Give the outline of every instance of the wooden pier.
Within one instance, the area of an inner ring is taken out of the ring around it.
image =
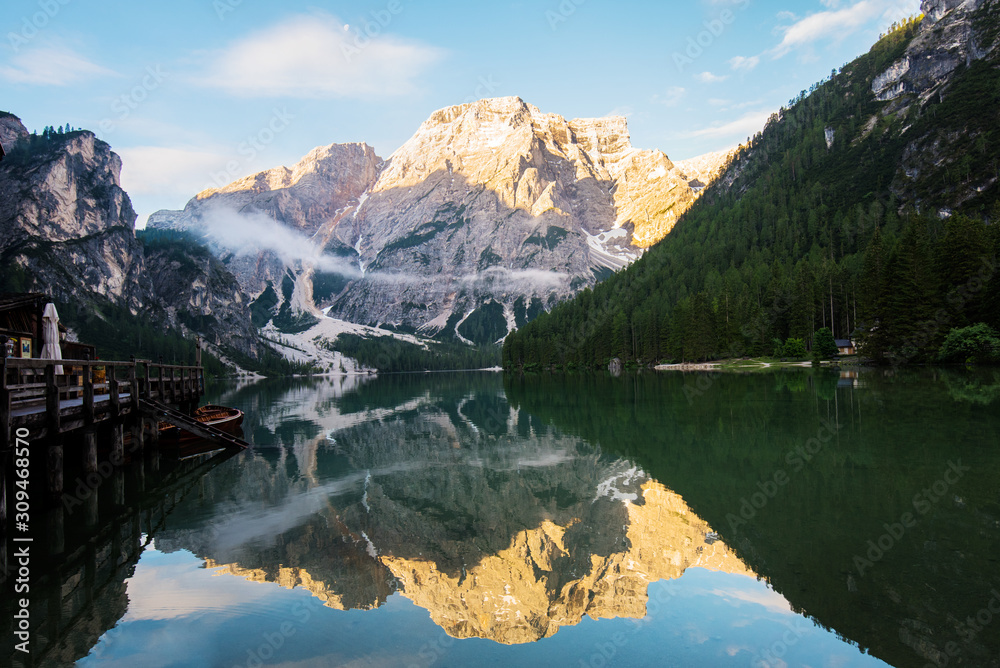
[[[55,501],[63,494],[64,458],[66,449],[80,458],[85,473],[98,471],[98,442],[110,448],[104,459],[116,468],[126,461],[126,444],[130,453],[141,453],[148,444],[158,444],[159,422],[165,421],[204,438],[214,439],[226,447],[247,447],[246,442],[195,420],[191,416],[204,393],[205,381],[202,365],[179,365],[133,359],[127,362],[95,360],[56,360],[4,357],[0,379],[0,481],[0,533],[7,521],[7,480],[14,472],[7,470],[11,449],[26,443],[31,454],[33,476],[41,476],[43,461],[48,494]]]
[[[0,390],[0,448],[11,448],[17,429],[27,429],[31,441],[47,439],[102,425],[120,423],[127,417],[138,417],[140,400],[153,401],[178,406],[182,411],[190,413],[196,406],[204,392],[204,372],[201,366],[170,365],[146,360],[119,361],[53,360],[5,358]],[[57,365],[62,367],[62,374],[55,373]]]

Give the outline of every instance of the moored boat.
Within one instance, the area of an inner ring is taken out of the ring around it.
[[[240,428],[245,414],[239,409],[215,405],[207,405],[197,409],[192,417],[199,422],[234,435],[240,435]],[[160,438],[176,440],[181,442],[203,440],[200,436],[179,428],[167,422],[160,422],[159,427]]]

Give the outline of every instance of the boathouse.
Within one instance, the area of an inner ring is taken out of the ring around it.
[[[46,463],[48,493],[57,498],[64,491],[63,468],[64,455],[80,459],[86,474],[98,470],[98,441],[110,447],[108,461],[118,467],[126,461],[126,442],[131,454],[141,454],[147,442],[157,446],[162,425],[168,424],[224,447],[247,447],[247,442],[193,417],[206,387],[200,345],[196,346],[194,365],[180,365],[133,358],[127,361],[101,361],[94,346],[65,342],[65,327],[56,330],[50,298],[43,294],[0,294],[0,476],[9,478],[12,473],[5,464],[15,441],[27,443],[34,457]],[[0,532],[7,516],[6,484],[0,487]],[[54,340],[60,339],[61,358],[54,359]]]

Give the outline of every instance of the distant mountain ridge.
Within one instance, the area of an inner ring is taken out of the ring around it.
[[[514,98],[496,98],[437,110],[400,149],[384,162],[364,143],[316,148],[294,167],[268,170],[195,196],[182,211],[159,211],[150,217],[148,227],[191,231],[200,234],[239,279],[244,291],[252,298],[291,280],[287,307],[303,315],[302,328],[322,310],[345,320],[480,343],[494,343],[538,312],[634,261],[647,248],[664,237],[729,156],[721,153],[679,169],[663,152],[633,149],[624,117],[568,120]],[[256,231],[272,224],[272,231],[293,230],[292,243],[252,245],[228,238],[226,229],[251,224]],[[276,303],[274,315],[286,304]]]
[[[810,343],[815,332],[826,327],[838,338],[854,338],[868,357],[891,363],[935,360],[948,332],[980,323],[1000,329],[1000,149],[1000,4],[994,0],[924,0],[924,15],[896,26],[867,52],[775,113],[763,131],[739,151],[715,183],[684,216],[672,233],[634,265],[506,338],[504,356],[507,368],[607,365],[611,358],[646,364],[669,360],[692,361],[753,354],[781,356],[790,338]]]

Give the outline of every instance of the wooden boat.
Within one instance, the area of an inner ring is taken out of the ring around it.
[[[215,405],[207,405],[197,409],[192,417],[199,422],[209,425],[231,434],[240,436],[244,413],[238,409]],[[159,422],[159,433],[161,440],[173,440],[181,442],[204,440],[200,437],[166,422]]]

